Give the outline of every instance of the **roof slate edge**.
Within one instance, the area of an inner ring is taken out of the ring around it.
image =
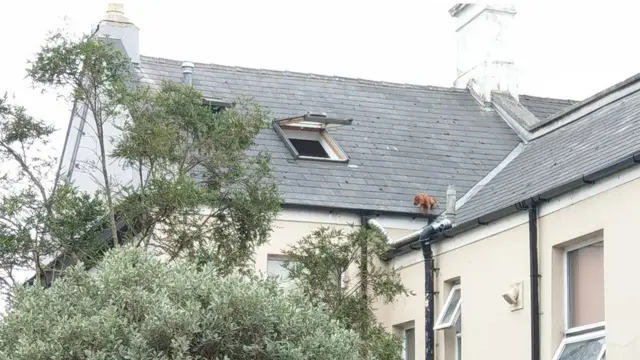
[[[498,114],[526,145],[533,137],[532,129],[535,124],[539,123],[540,119],[533,114],[528,108],[515,99],[507,93],[493,91],[492,94],[492,104]]]
[[[577,113],[576,119],[581,117],[599,108],[630,94],[640,89],[633,86],[640,82],[640,72],[593,95],[585,100],[575,103],[546,118],[535,127],[534,130],[540,129],[562,118],[568,117],[572,114]],[[594,109],[583,114],[579,114],[578,110],[584,109],[600,100],[605,100],[603,104],[598,104]],[[621,92],[622,89],[633,87],[630,92]],[[610,99],[604,99],[608,97]]]
[[[480,180],[461,197],[456,203],[456,210],[461,208],[469,201],[504,169],[508,165],[521,153],[524,148],[524,143],[519,143],[505,158],[484,177]]]
[[[483,215],[464,222],[436,235],[431,241],[432,243],[446,239],[473,229],[479,226],[487,224],[526,209],[533,203],[543,202],[578,189],[587,185],[592,185],[597,181],[609,176],[615,174],[640,163],[640,151],[637,151],[588,174],[577,177],[569,181],[529,198],[508,206],[504,207]],[[387,260],[410,252],[415,242],[392,250],[387,253]]]

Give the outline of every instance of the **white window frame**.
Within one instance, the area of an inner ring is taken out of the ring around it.
[[[266,274],[268,276],[273,276],[268,272],[269,266],[269,261],[285,261],[289,260],[286,255],[278,254],[269,254],[267,255]],[[293,286],[294,282],[289,276],[285,279],[279,277],[279,281],[285,288],[289,288]]]
[[[604,329],[599,331],[592,332],[585,334],[565,337],[562,341],[551,360],[558,360],[564,350],[566,345],[578,342],[581,342],[598,338],[602,338],[606,340],[606,334]],[[602,360],[606,353],[606,343],[602,345],[602,348],[596,360]]]
[[[439,330],[449,328],[455,325],[460,315],[461,311],[462,296],[460,284],[455,284],[451,289],[436,321],[434,326],[434,330]],[[460,298],[457,303],[450,321],[446,323],[443,322],[448,309],[449,309],[453,300],[453,296],[456,291],[460,291]]]
[[[415,346],[416,334],[415,327],[407,327],[402,330],[403,337],[402,346],[402,359],[404,360],[408,360],[407,355],[406,349],[408,337],[407,335],[407,331],[412,330],[413,330],[414,340],[414,352],[416,348]]]
[[[569,292],[570,287],[569,282],[569,265],[568,254],[573,251],[586,247],[590,245],[604,241],[602,236],[598,235],[590,239],[569,247],[566,247],[564,251],[564,324],[565,336],[573,334],[582,333],[597,329],[604,328],[606,323],[605,321],[574,327],[570,327],[571,308]]]
[[[337,154],[333,149],[327,142],[325,138],[319,132],[325,130],[295,130],[288,128],[282,130],[288,139],[308,140],[313,141],[318,141],[321,145],[329,157],[328,159],[333,160],[343,160],[347,157],[343,154]],[[304,156],[300,155],[299,158],[304,159],[320,159],[327,160],[327,158],[308,156]]]
[[[458,360],[462,360],[461,342],[462,338],[462,334],[461,329],[459,333],[456,328],[455,339],[455,359]],[[460,317],[459,319],[456,321],[460,321]],[[457,324],[456,327],[457,329]]]

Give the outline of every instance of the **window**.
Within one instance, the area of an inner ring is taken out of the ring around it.
[[[449,328],[455,325],[457,321],[460,316],[461,308],[461,290],[460,285],[454,285],[451,290],[446,300],[442,310],[435,323],[434,329],[436,330]]]
[[[284,263],[288,260],[285,256],[281,255],[268,255],[267,260],[267,275],[276,277],[280,280],[284,287],[288,288],[293,286],[293,282],[289,276],[289,271],[284,267]]]
[[[604,253],[603,240],[588,243],[577,248],[568,249],[565,260],[566,278],[566,325],[568,332],[579,331],[589,326],[598,325],[604,321],[604,266],[603,257]]]
[[[552,360],[604,360],[606,355],[604,304],[604,244],[601,238],[596,238],[574,247],[567,248],[565,252],[565,336]]]
[[[461,328],[462,316],[460,315],[456,323],[455,328],[455,337],[456,335],[455,344],[455,359],[458,360],[462,360],[462,337]]]
[[[605,334],[603,330],[582,335],[565,337],[553,358],[555,360],[606,360],[606,355]]]
[[[317,160],[340,161],[345,162],[349,159],[326,129],[330,126],[350,125],[352,120],[345,120],[329,118],[326,114],[305,114],[307,115],[279,120],[273,121],[273,127],[276,132],[282,139],[289,150],[296,159],[308,159]]]
[[[403,339],[403,351],[402,360],[415,360],[415,328],[409,328],[404,330]]]

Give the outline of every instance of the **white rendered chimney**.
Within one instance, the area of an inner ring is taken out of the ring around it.
[[[140,64],[139,37],[139,28],[124,15],[124,6],[120,3],[109,3],[105,18],[101,21],[100,21],[97,35],[120,41],[127,55],[133,64]]]
[[[456,20],[457,54],[457,77],[453,86],[460,88],[468,88],[484,102],[491,102],[491,91],[500,91],[509,92],[517,101],[518,92],[517,70],[514,63],[513,25],[516,12],[514,5],[462,4],[458,4],[449,10],[450,15]]]

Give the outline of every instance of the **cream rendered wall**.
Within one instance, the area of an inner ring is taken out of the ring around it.
[[[346,212],[332,212],[320,210],[283,209],[274,223],[269,243],[262,246],[257,250],[255,258],[256,269],[266,274],[267,266],[267,255],[282,254],[287,247],[294,244],[303,237],[322,226],[331,226],[339,229],[343,229],[346,233],[361,226],[361,220],[359,215]],[[388,232],[391,237],[395,239],[424,227],[427,223],[425,219],[414,219],[409,216],[381,216],[376,218]]]
[[[554,199],[540,207],[539,232],[540,309],[541,313],[541,360],[551,360],[563,337],[564,321],[564,286],[563,247],[574,244],[589,235],[600,231],[604,234],[605,302],[607,359],[640,359],[640,288],[634,280],[640,273],[640,242],[636,222],[640,217],[640,166],[604,180],[597,184]],[[448,280],[460,278],[462,291],[462,356],[463,360],[486,359],[526,359],[530,357],[530,303],[528,233],[527,215],[525,211],[446,240],[434,246],[437,271],[435,286],[437,294],[435,300],[436,318],[439,313],[450,287]],[[422,255],[419,250],[390,261],[391,266],[400,267],[403,281],[415,291],[417,296],[399,301],[381,309],[381,319],[391,329],[394,325],[415,320],[417,359],[424,359],[424,282]],[[442,331],[436,331],[435,358],[439,360],[453,360],[453,333],[448,334],[448,340]],[[515,282],[523,282],[524,309],[512,311],[501,295]]]

